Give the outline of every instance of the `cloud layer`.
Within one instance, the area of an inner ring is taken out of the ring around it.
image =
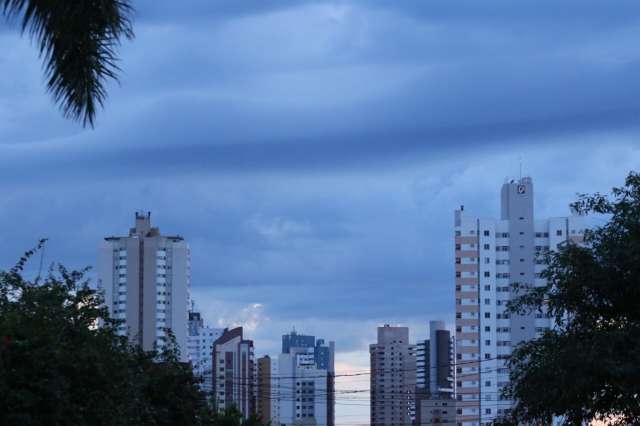
[[[94,264],[98,244],[103,236],[126,233],[136,209],[150,210],[161,231],[183,234],[193,247],[193,294],[211,325],[244,325],[261,353],[277,353],[281,335],[292,328],[336,340],[340,369],[358,369],[367,366],[367,344],[375,338],[375,326],[384,323],[411,324],[414,338],[424,338],[429,319],[453,320],[452,211],[460,204],[478,215],[497,216],[499,188],[505,177],[517,175],[520,161],[536,184],[536,215],[564,215],[576,192],[607,191],[639,163],[640,17],[638,2],[620,1],[615,6],[595,1],[460,2],[430,1],[190,1],[189,5],[167,0],[139,0],[135,42],[123,46],[121,83],[110,86],[108,103],[92,132],[62,119],[45,92],[36,49],[10,24],[0,26],[0,109],[0,267],[8,267],[40,237],[51,237],[44,257],[78,267]],[[339,407],[346,424],[367,417],[367,407]]]

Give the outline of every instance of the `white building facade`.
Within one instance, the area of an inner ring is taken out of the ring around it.
[[[545,266],[540,253],[551,250],[568,241],[580,243],[584,232],[582,218],[577,215],[540,220],[534,219],[533,184],[529,177],[503,184],[501,195],[501,219],[487,219],[465,216],[463,207],[455,212],[455,261],[456,327],[456,367],[457,423],[466,426],[483,426],[508,413],[514,402],[503,399],[500,393],[510,378],[506,363],[513,346],[520,342],[536,338],[554,324],[545,314],[511,315],[505,310],[507,302],[513,297],[511,284],[516,283],[531,286],[542,286],[547,283],[540,275]]]
[[[98,271],[98,285],[104,296],[106,304],[112,317],[123,321],[118,330],[119,334],[128,336],[145,350],[162,349],[167,344],[168,330],[173,333],[180,350],[180,360],[187,361],[188,321],[188,311],[190,299],[191,268],[189,247],[182,237],[161,235],[159,229],[151,226],[151,214],[138,212],[135,216],[135,226],[131,228],[128,236],[106,238],[99,248]]]
[[[203,379],[201,386],[202,389],[209,394],[213,391],[212,357],[214,342],[226,331],[222,328],[213,328],[206,326],[199,312],[191,311],[189,313],[188,352],[188,359],[193,368],[194,374]]]
[[[277,382],[271,384],[277,394],[278,408],[272,412],[272,424],[282,426],[306,425],[323,426],[328,424],[328,371],[317,367],[313,348],[291,348],[288,353],[283,353],[278,356],[278,375]]]

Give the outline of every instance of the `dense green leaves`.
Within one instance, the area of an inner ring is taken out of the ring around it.
[[[5,16],[20,18],[22,30],[28,32],[36,42],[43,58],[48,90],[62,109],[65,116],[82,121],[83,125],[93,125],[98,107],[102,106],[106,98],[105,84],[108,79],[117,79],[118,68],[116,51],[122,39],[131,39],[133,35],[131,21],[132,9],[128,0],[0,0],[0,8]]]
[[[586,231],[584,245],[567,244],[558,251],[545,254],[549,266],[544,273],[549,285],[533,289],[513,301],[509,306],[513,312],[547,311],[558,325],[539,339],[519,345],[511,356],[511,383],[505,395],[518,400],[510,421],[517,423],[536,422],[548,423],[554,416],[561,416],[569,425],[596,420],[606,420],[611,424],[626,424],[640,421],[640,175],[632,172],[627,178],[624,187],[613,189],[611,198],[598,194],[592,196],[584,195],[572,206],[580,213],[604,215],[605,224]]]
[[[239,426],[243,423],[241,415],[235,409],[226,414],[215,414],[209,407],[189,364],[179,363],[174,345],[162,352],[145,352],[116,333],[117,322],[109,318],[100,298],[84,278],[85,271],[69,271],[62,267],[52,270],[45,279],[32,282],[24,279],[23,272],[32,250],[10,271],[0,273],[0,424],[5,425],[226,425]]]

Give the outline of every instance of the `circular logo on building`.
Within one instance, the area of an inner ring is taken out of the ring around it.
[[[520,194],[524,194],[526,192],[526,188],[525,185],[518,185],[517,190],[518,193]]]

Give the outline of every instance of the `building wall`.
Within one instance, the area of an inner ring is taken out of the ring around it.
[[[161,236],[159,229],[151,227],[150,213],[136,213],[134,226],[130,231],[128,236],[106,238],[99,248],[98,271],[98,284],[105,297],[105,302],[113,318],[124,321],[119,330],[120,335],[127,335],[146,350],[150,350],[157,346],[160,348],[167,343],[165,329],[171,329],[181,352],[180,359],[184,361],[188,359],[187,339],[188,317],[187,311],[190,297],[190,254],[188,246],[181,236]]]
[[[399,425],[397,426],[411,425],[415,415],[416,351],[415,345],[409,344],[409,331],[407,327],[393,327],[387,325],[378,328],[378,342],[370,346],[371,380],[370,384],[371,396],[371,425],[376,426]]]
[[[218,411],[223,411],[232,406],[236,406],[246,418],[256,413],[256,400],[255,383],[256,377],[253,342],[249,340],[244,340],[242,326],[226,331],[215,341],[212,359],[214,405]]]
[[[271,398],[272,394],[271,385],[272,362],[270,356],[265,356],[258,359],[257,364],[257,413],[260,418],[263,425],[269,425],[272,419],[271,410]]]
[[[545,281],[538,275],[545,269],[538,252],[547,249],[553,250],[569,239],[579,243],[582,239],[583,227],[581,218],[576,216],[536,220],[534,216],[534,201],[533,182],[529,177],[503,184],[501,195],[501,219],[488,219],[465,216],[463,209],[457,210],[454,215],[455,234],[456,336],[456,371],[457,421],[463,425],[486,425],[496,418],[507,413],[514,402],[502,398],[501,391],[508,382],[509,374],[506,362],[513,346],[520,342],[536,338],[546,329],[552,326],[550,319],[536,312],[524,315],[513,315],[506,311],[506,305],[513,296],[511,286],[515,283],[537,286],[545,285]]]
[[[446,425],[456,425],[456,403],[455,399],[447,398],[428,398],[420,401],[420,407],[419,411],[421,414],[416,423],[417,426]]]
[[[225,329],[207,327],[198,312],[189,312],[188,349],[188,359],[191,363],[195,374],[203,379],[201,386],[202,390],[210,394],[213,389],[212,356],[214,342],[222,335]]]
[[[289,353],[297,350],[301,348],[312,349],[313,356],[315,365],[318,369],[327,371],[327,382],[325,386],[328,389],[326,397],[326,426],[333,426],[335,423],[335,344],[332,340],[327,344],[324,339],[316,339],[315,336],[305,335],[292,331],[291,333],[282,336],[282,353]]]
[[[273,422],[279,426],[312,425],[323,426],[329,423],[327,416],[328,410],[328,387],[328,370],[321,369],[315,364],[313,348],[292,348],[285,354],[280,354],[278,358],[279,386],[278,390],[279,400],[279,406],[277,422]]]

